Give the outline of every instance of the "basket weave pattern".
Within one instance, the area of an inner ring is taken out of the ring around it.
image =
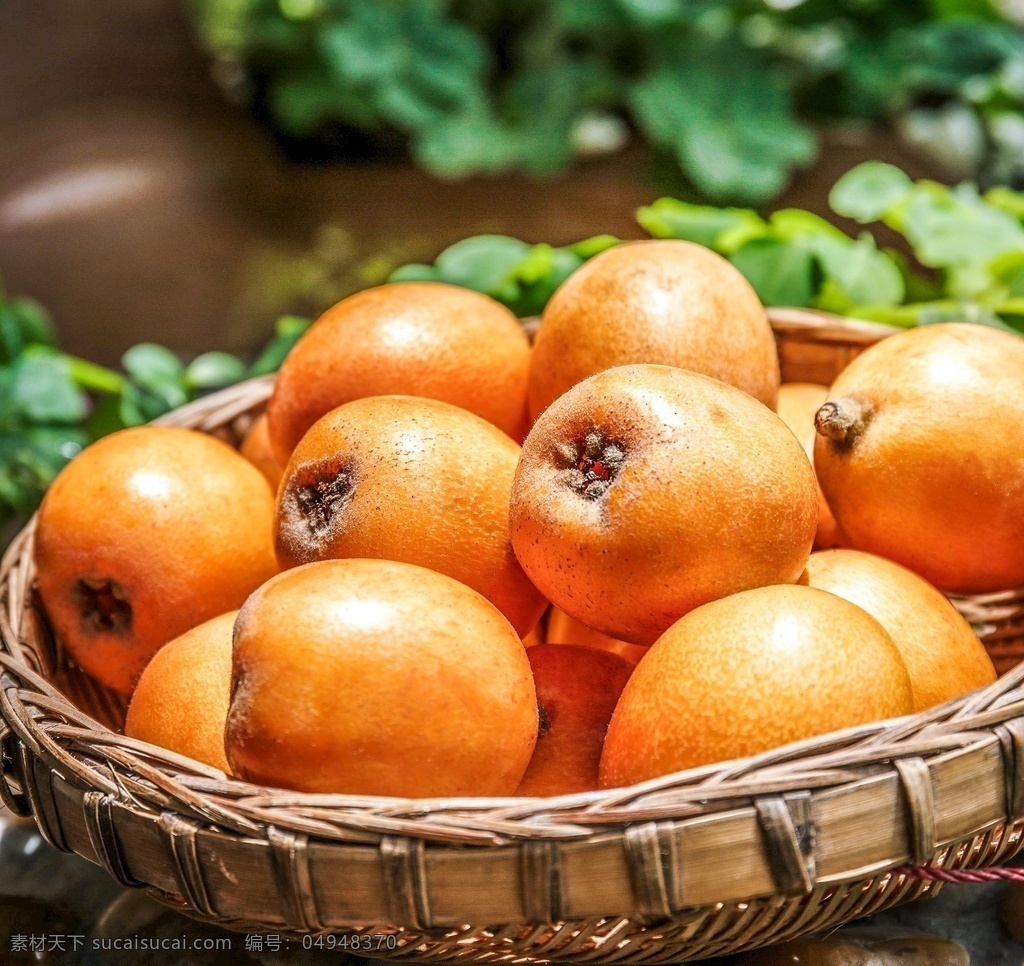
[[[893,871],[908,864],[971,870],[1005,862],[1021,848],[1024,827],[1024,664],[982,691],[917,716],[829,735],[747,760],[711,766],[624,789],[544,799],[405,800],[297,793],[257,787],[118,733],[125,704],[69,666],[35,597],[31,523],[11,545],[0,567],[0,797],[15,812],[33,816],[49,843],[102,864],[121,884],[137,886],[193,917],[236,928],[273,932],[387,933],[395,938],[364,954],[417,960],[671,962],[722,955],[817,932],[935,891],[942,886]],[[798,311],[772,312],[786,381],[829,382],[856,353],[892,330]],[[194,427],[235,441],[263,406],[272,383],[261,378],[170,413],[161,422]],[[1023,590],[956,601],[1005,668],[1024,653]]]

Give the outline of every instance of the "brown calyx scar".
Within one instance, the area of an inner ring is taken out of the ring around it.
[[[561,444],[557,449],[558,462],[564,467],[560,473],[561,481],[587,499],[596,500],[605,494],[614,482],[624,463],[625,452],[621,444],[608,438],[599,430],[593,429],[577,442]]]
[[[537,737],[538,741],[547,735],[551,728],[551,722],[549,714],[543,706],[538,701],[538,733]]]
[[[130,632],[132,624],[132,608],[122,587],[115,581],[107,579],[80,578],[74,586],[74,595],[80,611],[83,627],[86,631],[94,633],[111,632],[122,634]]]
[[[856,397],[848,396],[826,401],[815,414],[815,427],[818,434],[827,440],[838,450],[846,450],[853,446],[866,429],[874,414],[874,408]]]
[[[351,468],[339,460],[328,460],[315,464],[307,464],[296,471],[287,485],[284,496],[285,509],[292,518],[300,522],[313,538],[319,539],[325,536],[332,530],[337,518],[344,510],[349,502],[355,487],[355,475]]]

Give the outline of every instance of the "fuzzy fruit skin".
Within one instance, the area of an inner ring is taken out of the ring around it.
[[[529,406],[535,420],[554,400],[587,377],[611,367],[639,363],[665,364],[696,371],[740,388],[774,409],[780,380],[779,360],[773,333],[757,295],[740,272],[715,252],[689,241],[649,240],[620,244],[597,255],[570,276],[547,303],[536,339],[530,369]]]
[[[520,446],[488,422],[463,409],[434,400],[404,396],[382,396],[359,400],[338,408],[316,422],[292,453],[279,494],[275,542],[281,568],[324,559],[358,557],[403,561],[443,573],[473,588],[494,604],[522,636],[533,628],[547,604],[517,562],[510,543],[508,507]],[[314,534],[297,500],[297,492],[314,479],[336,477],[339,466],[352,482],[350,489],[325,532]]]
[[[914,711],[919,712],[994,682],[997,675],[987,651],[969,624],[944,595],[914,573],[888,560],[858,551],[839,549],[811,554],[801,583],[836,595],[857,605],[874,617],[892,637],[908,669],[914,694]]]
[[[554,644],[542,644],[530,648],[527,653],[534,674],[538,703],[542,711],[542,726],[532,758],[516,794],[527,796],[549,796],[596,790],[598,786],[598,769],[608,723],[621,693],[633,670],[633,664],[613,654],[591,648]]]
[[[37,520],[35,551],[40,595],[57,633],[75,662],[96,680],[128,696],[149,660],[162,645],[208,619],[241,606],[248,595],[278,570],[272,543],[274,498],[263,476],[227,444],[197,432],[179,428],[146,426],[117,432],[89,446],[63,469],[45,495]],[[130,626],[125,629],[96,628],[84,619],[79,588],[83,579],[99,585],[112,580],[131,607]]]
[[[228,773],[229,769],[224,748],[224,728],[230,700],[232,633],[237,611],[232,611],[199,625],[161,648],[146,667],[133,693],[125,724],[125,734],[205,763]]]
[[[535,744],[538,722],[535,687],[523,643],[504,617],[480,595],[451,578],[407,563],[349,558],[313,563],[279,574],[250,597],[237,619],[234,640],[232,697],[225,734],[226,753],[234,773],[252,782],[302,791],[412,797],[513,794],[523,776]]]
[[[263,474],[272,490],[276,493],[284,470],[284,464],[279,461],[274,453],[270,443],[266,413],[262,413],[253,423],[241,444],[239,452]]]
[[[820,413],[814,460],[823,490],[849,546],[895,560],[947,593],[986,593],[1024,585],[1024,338],[977,325],[952,323],[924,326],[882,340],[852,362],[831,387],[829,399],[845,414],[855,414],[858,404],[867,417],[843,441],[825,438]]]
[[[814,446],[816,437],[814,421],[815,414],[828,397],[829,387],[810,383],[785,383],[780,386],[776,411],[797,437],[813,465]],[[818,483],[818,524],[814,544],[815,549],[828,549],[840,546],[841,538],[834,516]]]
[[[708,377],[667,366],[620,366],[589,378],[553,403],[536,423],[525,441],[511,495],[512,547],[529,578],[554,605],[581,622],[619,640],[649,646],[682,615],[708,601],[757,586],[797,581],[809,556],[817,522],[817,501],[813,471],[796,437],[775,414],[747,394]],[[595,430],[622,447],[622,468],[601,497],[588,499],[567,483],[564,448],[585,438]]]
[[[620,787],[690,768],[751,756],[800,740],[836,730],[910,714],[913,704],[909,675],[893,641],[877,621],[855,605],[826,592],[800,586],[775,586],[755,589],[707,604],[681,619],[654,645],[632,674],[609,725],[600,768],[601,788]]]
[[[529,342],[513,313],[485,295],[449,285],[430,282],[390,283],[354,294],[327,310],[293,347],[281,368],[267,408],[269,434],[276,455],[283,464],[309,427],[324,414],[352,400],[377,395],[402,394],[438,399],[470,410],[520,441],[526,432],[526,398],[530,353]]]

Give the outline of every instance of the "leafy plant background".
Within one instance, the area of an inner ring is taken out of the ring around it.
[[[870,162],[849,171],[833,188],[829,201],[836,212],[865,224],[883,223],[903,237],[914,259],[878,246],[869,229],[853,239],[821,217],[800,209],[782,209],[765,218],[750,208],[704,206],[665,197],[637,212],[639,224],[653,237],[691,240],[721,252],[747,277],[765,304],[808,307],[905,326],[953,320],[976,322],[1024,335],[1024,194],[1002,186],[981,193],[972,182],[951,188],[929,181],[914,182],[892,165]],[[206,352],[186,364],[167,348],[147,342],[125,352],[120,373],[60,352],[52,326],[42,308],[30,300],[6,297],[0,290],[0,525],[9,525],[33,512],[50,481],[64,464],[92,440],[123,427],[142,424],[202,394],[247,378],[275,371],[311,321],[291,316],[281,318],[265,348],[250,363],[223,352]],[[529,243],[505,236],[483,235],[462,240],[442,252],[432,264],[407,264],[392,274],[392,280],[430,279],[474,289],[496,298],[522,317],[539,313],[558,286],[586,260],[620,241],[602,235],[563,247]]]
[[[218,73],[234,96],[249,97],[280,131],[327,151],[353,149],[361,134],[381,143],[405,142],[420,165],[445,177],[519,170],[540,174],[558,171],[578,155],[615,149],[634,131],[675,161],[701,196],[717,202],[762,203],[780,192],[794,167],[812,162],[817,149],[813,125],[831,119],[889,123],[964,176],[978,175],[983,184],[1015,184],[1024,179],[1024,34],[1009,17],[1009,0],[449,0],[190,0],[202,40],[219,61]]]

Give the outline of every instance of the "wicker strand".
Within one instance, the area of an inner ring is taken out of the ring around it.
[[[894,869],[894,874],[940,883],[953,884],[980,884],[1001,882],[1024,883],[1024,868],[997,868],[970,870],[949,870],[931,867],[911,867],[903,866]]]
[[[936,891],[949,882],[1024,881],[1024,870],[1005,868],[1024,842],[1024,665],[1008,670],[1024,656],[1024,588],[953,601],[979,632],[1004,676],[989,687],[919,715],[847,729],[746,759],[669,775],[628,788],[543,798],[405,800],[343,795],[313,795],[259,787],[120,733],[126,703],[71,666],[34,592],[33,526],[30,522],[0,560],[0,798],[23,814],[32,814],[50,841],[100,862],[123,884],[143,884],[151,895],[198,919],[242,930],[310,932],[325,930],[394,940],[394,947],[370,949],[368,955],[430,962],[583,962],[672,963],[738,952],[814,933]],[[828,383],[849,360],[892,330],[803,310],[771,309],[785,380]],[[264,377],[212,395],[161,418],[160,423],[199,429],[236,443],[265,404],[273,383]]]

